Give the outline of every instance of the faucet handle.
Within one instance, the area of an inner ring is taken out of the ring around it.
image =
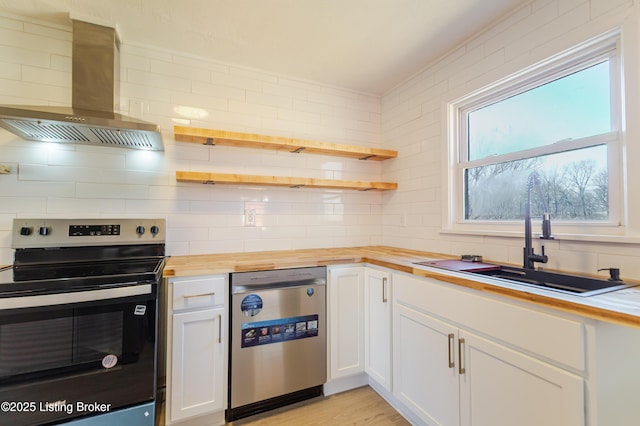
[[[531,261],[534,262],[543,263],[547,263],[548,261],[548,256],[546,256],[545,251],[544,245],[542,245],[541,248],[541,254],[532,253],[528,254],[527,258]]]

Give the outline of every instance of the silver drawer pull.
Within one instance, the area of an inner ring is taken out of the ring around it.
[[[208,292],[210,293],[206,293],[187,295],[183,295],[183,298],[190,298],[199,297],[210,296],[214,296],[215,294],[215,292]]]
[[[387,303],[387,277],[383,277],[382,280],[382,303]]]
[[[454,368],[455,366],[455,362],[453,358],[453,353],[454,337],[455,337],[453,333],[449,333],[451,334],[448,334],[448,356],[449,360],[448,367],[450,368]]]
[[[464,364],[463,366],[464,352],[465,339],[461,338],[458,340],[459,360],[459,366],[458,370],[460,375],[467,373]]]

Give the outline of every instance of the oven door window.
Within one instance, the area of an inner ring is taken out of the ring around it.
[[[54,374],[62,369],[79,371],[96,368],[102,365],[103,360],[121,360],[123,354],[124,312],[120,310],[93,313],[86,310],[67,309],[46,314],[29,314],[13,319],[14,322],[0,324],[0,379],[16,378],[28,374]]]
[[[30,401],[38,407],[35,411],[0,413],[0,424],[31,425],[65,421],[75,417],[99,413],[89,413],[75,409],[61,410],[46,407],[76,407],[78,402],[87,403],[96,402],[108,407],[110,412],[119,408],[152,401],[155,397],[156,369],[156,316],[157,300],[154,294],[63,306],[43,306],[35,308],[0,311],[0,401]]]

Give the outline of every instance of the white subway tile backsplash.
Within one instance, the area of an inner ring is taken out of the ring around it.
[[[217,86],[238,89],[242,91],[261,91],[263,83],[260,79],[243,77],[241,74],[233,73],[233,68],[231,68],[229,72],[219,72],[212,69],[211,76],[211,83]]]
[[[174,213],[184,213],[190,211],[190,201],[186,200],[144,199],[137,195],[135,199],[125,199],[125,211],[128,213],[134,213],[153,217],[157,215],[163,215]],[[103,198],[108,198],[108,195],[104,195]]]
[[[36,196],[20,193],[16,195],[8,194],[9,195],[0,194],[0,213],[21,215],[23,217],[36,214],[42,216],[46,213],[47,203],[46,195],[36,195]]]
[[[94,169],[75,167],[66,167],[31,164],[22,163],[19,169],[19,181],[64,181],[68,182],[83,181],[101,181],[100,176],[97,176]]]
[[[561,37],[577,27],[585,25],[589,23],[589,4],[584,4],[540,26],[540,31],[530,33],[509,44],[505,49],[505,57],[507,61],[516,58],[526,52],[533,50],[539,46]]]
[[[206,227],[199,227],[192,225],[189,226],[181,227],[170,226],[167,230],[166,239],[175,242],[203,241],[209,241],[209,229]]]
[[[0,28],[4,28],[17,31],[22,31],[24,27],[24,23],[21,21],[8,17],[0,16]]]
[[[73,197],[75,192],[75,182],[37,181],[37,182],[6,179],[6,175],[1,175],[3,182],[8,184],[0,185],[0,197],[45,197],[52,196]]]
[[[249,103],[244,101],[244,99],[241,101],[237,101],[232,99],[228,101],[228,109],[230,112],[237,113],[244,115],[251,115],[259,117],[277,118],[279,110],[277,107],[266,105]]]
[[[0,57],[3,63],[3,67],[7,66],[7,64],[16,64],[40,67],[49,67],[52,61],[51,57],[58,57],[63,58],[67,56],[53,55],[47,52],[32,49],[28,49],[0,44]]]
[[[124,47],[126,48],[121,48],[120,52],[121,62],[126,62],[127,66],[127,69],[132,69],[145,72],[149,72],[151,68],[151,62],[156,59],[152,59],[145,56],[141,56],[130,52],[128,48]]]
[[[5,236],[0,234],[0,264],[8,265],[13,263],[14,257],[14,250],[10,248],[11,240],[10,234],[6,232]]]
[[[606,15],[615,11],[623,11],[631,8],[634,2],[630,0],[590,0],[591,10],[590,14],[591,18],[595,18]]]
[[[207,82],[210,81],[211,73],[209,70],[191,65],[180,64],[167,61],[163,61],[156,59],[149,59],[149,70],[151,73],[182,78],[186,78],[190,80],[194,80]]]
[[[248,79],[255,80],[268,83],[277,83],[279,80],[279,76],[265,73],[258,70],[248,68],[244,67],[234,66],[228,66],[228,73],[231,78],[238,77],[240,78],[237,80],[240,84],[240,87],[244,87],[244,84],[240,83]]]
[[[104,215],[112,215],[116,216],[123,212],[125,205],[124,200],[103,199],[64,197],[48,197],[46,200],[46,215],[57,217],[69,217],[70,215],[74,217],[96,217]]]
[[[50,65],[51,69],[63,72],[70,73],[72,72],[72,58],[68,56],[65,56],[53,54],[50,57]],[[34,65],[37,66],[42,66],[40,65]]]
[[[244,247],[244,251],[251,252],[265,251],[274,250],[291,250],[294,248],[291,240],[286,238],[280,239],[253,239],[245,240]]]
[[[170,60],[174,63],[184,65],[191,67],[195,67],[209,70],[210,72],[214,72],[224,74],[230,73],[230,66],[227,64],[215,62],[207,59],[192,56],[188,56],[177,53],[172,53],[170,56]],[[144,48],[146,52],[153,51],[153,49]],[[169,57],[165,58],[161,59],[169,61]]]
[[[31,34],[24,31],[4,28],[0,28],[0,36],[1,44],[17,48],[21,48],[29,50],[35,50],[52,54],[66,55],[71,56],[71,38],[64,40],[57,38],[48,37],[37,34]]]
[[[290,85],[282,84],[281,80],[277,80],[273,82],[262,82],[260,91],[266,94],[281,96],[286,96],[295,99],[305,100],[307,98],[308,88],[306,87],[299,87]]]
[[[96,198],[119,199],[123,199],[127,200],[131,199],[138,200],[146,200],[148,197],[148,189],[147,185],[135,184],[94,183],[76,182],[76,196],[80,198]]]
[[[244,214],[244,207],[242,201],[211,201],[189,200],[189,211],[193,213],[218,215],[223,214],[235,214],[240,215]]]
[[[327,115],[328,116],[335,114],[335,110],[333,106],[325,104],[313,102],[309,102],[304,100],[296,99],[294,97],[293,104],[293,110],[306,113],[317,114],[323,116]]]
[[[33,144],[40,147],[46,155],[46,164],[57,166],[69,166],[86,167],[94,169],[102,168],[103,169],[125,169],[125,150],[119,149],[114,149],[105,154],[104,150],[100,151],[96,151],[94,147],[74,145],[73,144],[65,145],[45,144],[34,142]]]
[[[0,79],[5,80],[3,79],[10,80],[19,80],[21,77],[21,72],[22,66],[16,63],[9,63],[0,61]]]
[[[198,119],[191,120],[192,127],[210,128],[223,130],[242,131],[243,129],[256,128],[260,128],[262,120],[259,116],[228,111],[216,110],[210,110],[207,118],[202,120]]]
[[[172,213],[167,216],[167,225],[169,229],[182,228],[188,229],[192,227],[199,228],[222,227],[230,226],[229,222],[228,215],[212,214],[193,214],[186,212],[188,213]]]
[[[147,86],[143,84],[135,84],[124,81],[120,81],[121,99],[121,105],[123,100],[130,98],[140,100],[147,103],[151,101],[167,102],[171,102],[172,96],[172,89],[164,89],[155,87]]]
[[[277,117],[282,120],[286,120],[304,124],[304,123],[317,124],[321,122],[322,117],[320,114],[314,113],[295,111],[291,109],[279,108]]]
[[[248,251],[249,250],[245,250],[245,243],[242,239],[228,240],[217,240],[198,241],[192,241],[188,242],[188,252],[170,252],[176,255],[182,255],[189,254],[193,255],[204,254],[229,253]],[[171,250],[174,248],[170,245],[168,245],[167,250]]]
[[[558,10],[560,15],[562,15],[581,5],[590,2],[587,0],[558,0]]]
[[[128,69],[126,74],[127,82],[140,85],[149,86],[153,88],[157,88],[175,90],[187,92],[191,90],[191,82],[188,78],[156,74],[135,69]]]
[[[33,34],[40,36],[71,42],[72,40],[72,35],[71,31],[61,28],[63,27],[58,28],[27,22],[25,22],[23,26],[23,32]]]
[[[265,105],[280,108],[287,109],[291,109],[293,105],[292,97],[284,95],[271,94],[249,90],[246,90],[246,98],[247,102],[255,103],[261,105]]]
[[[12,229],[13,219],[17,217],[16,216],[15,214],[0,214],[0,231],[11,231]],[[0,246],[2,246],[1,243]]]
[[[5,97],[10,97],[22,100],[19,104],[33,104],[46,105],[50,103],[55,103],[71,105],[71,90],[67,87],[62,86],[42,85],[37,82],[33,82],[10,80],[0,79],[0,92]]]

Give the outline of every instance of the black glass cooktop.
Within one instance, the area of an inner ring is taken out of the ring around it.
[[[75,263],[71,262],[42,265],[15,265],[0,271],[0,298],[44,294],[91,290],[159,282],[165,262],[164,256],[159,258],[110,261],[86,262]]]

